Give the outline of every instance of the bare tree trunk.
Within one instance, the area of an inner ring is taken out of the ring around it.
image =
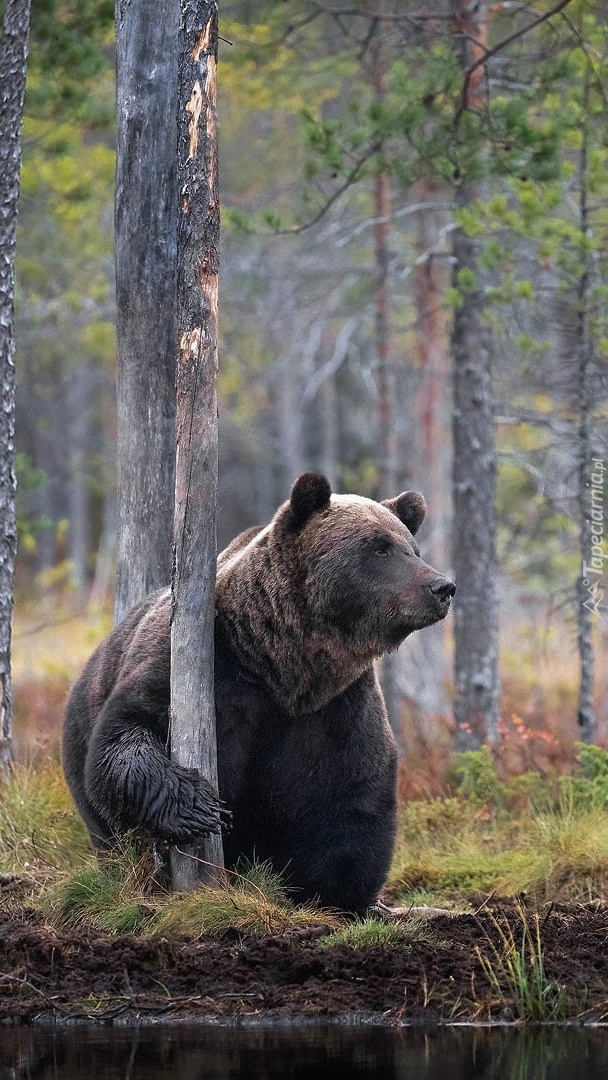
[[[389,219],[391,199],[390,176],[386,170],[379,170],[374,179],[374,306],[375,374],[378,397],[378,424],[379,444],[378,467],[378,494],[380,498],[388,498],[398,493],[395,417],[395,374],[392,355],[390,262],[389,241]],[[381,681],[388,717],[400,754],[403,750],[403,736],[401,722],[402,697],[399,688],[398,672],[400,661],[398,653],[386,655],[381,666]],[[386,94],[386,77],[384,55],[384,23],[379,19],[372,24],[369,53],[370,61],[369,77],[377,101],[382,102]],[[365,5],[373,20],[373,12],[382,13],[382,1]]]
[[[89,502],[86,477],[86,449],[90,433],[89,410],[89,371],[87,366],[80,364],[70,375],[70,382],[67,393],[70,430],[68,435],[70,452],[69,463],[69,486],[68,490],[69,524],[68,550],[71,567],[71,581],[78,589],[82,589],[86,583],[89,540]]]
[[[291,349],[287,348],[276,369],[277,432],[280,456],[282,480],[281,486],[283,491],[289,491],[296,477],[304,471],[304,457],[302,447],[302,428],[300,375],[297,352],[299,341],[299,334]]]
[[[602,541],[604,517],[604,460],[592,460],[593,399],[590,381],[590,370],[593,359],[593,344],[590,323],[590,267],[586,247],[582,245],[584,265],[578,284],[576,335],[577,339],[579,424],[578,431],[578,497],[580,528],[579,536],[582,572],[577,581],[577,634],[580,674],[577,717],[582,740],[593,744],[597,735],[597,722],[594,705],[594,677],[595,661],[593,641],[593,619],[599,615],[594,600],[598,586],[601,582],[604,566]],[[587,169],[589,76],[587,72],[584,91],[582,143],[579,154],[579,225],[582,240],[587,240],[589,229],[589,217],[587,193]]]
[[[443,295],[446,282],[446,271],[440,260],[429,255],[437,241],[438,224],[433,213],[427,211],[417,215],[417,248],[420,261],[414,272],[414,290],[416,310],[416,350],[420,371],[420,382],[416,403],[420,452],[420,472],[428,508],[428,526],[426,526],[424,547],[434,565],[445,569],[450,556],[448,539],[449,475],[449,440],[444,436],[449,415],[449,346]],[[436,193],[426,181],[418,190],[419,202],[430,202]],[[445,622],[439,626],[446,628]]]
[[[117,544],[117,582],[115,612],[117,620],[148,592],[168,582],[170,574],[174,487],[175,423],[175,297],[177,220],[175,91],[177,75],[179,5],[157,0],[116,0],[117,74],[117,163],[115,209],[116,253],[118,415]]]
[[[218,34],[217,3],[212,0],[181,0],[178,112],[178,173],[180,201],[178,249],[178,275],[177,438],[171,642],[171,758],[182,766],[196,769],[218,789],[213,673],[218,433],[217,425],[218,295],[220,214],[217,171],[216,76]],[[212,834],[188,854],[172,853],[173,884],[176,889],[192,889],[201,879],[211,883],[220,877],[223,858],[221,835]]]
[[[498,708],[498,614],[496,592],[495,513],[496,461],[491,373],[492,359],[491,335],[483,320],[483,291],[475,241],[460,228],[453,232],[454,282],[458,288],[463,276],[474,284],[461,291],[461,302],[455,313],[452,332],[453,384],[453,495],[454,501],[453,564],[459,599],[454,607],[455,637],[455,693],[456,749],[476,749],[485,741],[497,740]],[[452,0],[453,42],[464,74],[483,53],[486,34],[486,4]],[[482,65],[469,81],[466,108],[485,108]],[[465,208],[479,195],[475,186],[465,181],[456,191],[457,206]]]
[[[11,665],[11,648],[14,568],[16,552],[16,525],[15,498],[16,488],[14,434],[15,405],[14,274],[21,160],[21,138],[30,19],[30,0],[7,0],[4,16],[2,41],[0,47],[0,229],[0,391],[1,398],[0,461],[0,767],[7,766],[11,759],[12,718]]]
[[[420,382],[416,402],[418,456],[415,464],[428,507],[423,543],[425,555],[434,566],[447,570],[450,554],[448,539],[450,494],[449,490],[450,454],[449,440],[444,437],[449,416],[448,384],[449,354],[444,298],[445,270],[438,260],[429,255],[437,241],[438,223],[431,211],[417,215],[417,249],[420,260],[414,272],[414,290],[416,309],[416,350],[420,374]],[[450,668],[447,647],[449,627],[447,620],[437,624],[412,640],[407,651],[408,680],[414,691],[411,695],[419,706],[414,717],[421,745],[433,745],[440,733],[440,720],[449,710],[446,687]],[[423,182],[417,194],[420,202],[429,203],[436,194],[428,182]]]
[[[331,485],[335,488],[337,484],[338,462],[338,423],[337,390],[335,376],[331,375],[323,383],[320,389],[321,439],[320,470],[329,480]]]
[[[103,447],[102,451],[104,472],[102,519],[102,523],[95,563],[94,575],[87,604],[94,610],[103,608],[107,600],[112,594],[114,579],[116,528],[116,502],[110,478],[113,470],[115,439],[115,401],[111,400],[111,409],[108,398],[105,394],[102,404]]]

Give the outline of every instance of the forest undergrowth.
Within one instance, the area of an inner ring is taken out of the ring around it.
[[[542,693],[529,694],[523,674],[504,679],[503,715],[498,746],[456,755],[450,754],[448,722],[434,748],[417,746],[406,720],[406,739],[411,749],[401,766],[399,824],[395,855],[383,898],[390,904],[406,908],[430,906],[470,912],[494,894],[534,902],[587,902],[608,895],[608,753],[600,747],[576,744],[571,731],[563,732],[542,711]],[[107,612],[83,613],[67,601],[59,621],[40,607],[17,620],[15,632],[16,764],[0,782],[0,874],[19,881],[19,900],[41,910],[56,925],[87,923],[109,932],[213,934],[260,933],[322,925],[337,927],[342,921],[331,913],[295,907],[288,898],[279,879],[265,866],[243,867],[229,876],[224,889],[203,889],[193,897],[172,897],[154,856],[141,857],[130,843],[101,869],[89,849],[85,828],[74,808],[59,765],[60,726],[69,687],[110,622]],[[555,718],[560,716],[553,678]]]

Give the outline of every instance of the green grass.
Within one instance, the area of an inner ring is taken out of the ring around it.
[[[403,927],[368,921],[348,924],[328,912],[294,906],[268,865],[240,868],[239,873],[228,873],[223,887],[206,887],[186,895],[167,895],[157,883],[154,867],[127,845],[101,868],[88,848],[85,828],[73,807],[58,762],[47,761],[37,766],[17,765],[0,778],[0,872],[18,875],[22,880],[20,897],[59,923],[85,923],[110,932],[209,934],[264,934],[324,925],[341,930],[344,942],[363,949],[371,942],[388,945],[403,939]],[[549,788],[536,775],[518,787],[517,808],[509,806],[509,789],[497,781],[488,783],[487,759],[477,771],[487,799],[481,802],[469,783],[466,796],[459,790],[449,798],[412,802],[401,808],[395,856],[387,885],[390,896],[399,906],[424,905],[472,910],[489,894],[512,895],[523,893],[538,900],[580,901],[608,894],[608,771],[597,747],[583,762],[580,774]]]
[[[538,913],[529,914],[520,906],[517,910],[520,925],[517,932],[510,926],[505,926],[494,916],[492,920],[498,937],[498,945],[488,939],[485,953],[478,947],[477,956],[493,991],[514,1019],[526,1022],[559,1022],[581,1009],[582,1003],[574,1004],[565,986],[559,985],[548,978],[545,971],[540,933],[540,918]]]
[[[41,898],[42,907],[54,922],[64,925],[88,924],[108,933],[144,933],[149,929],[156,907],[156,901],[151,898],[150,887],[153,873],[149,859],[139,856],[136,850],[126,842],[123,847],[101,866],[94,857],[84,858],[78,869],[62,878]]]
[[[73,806],[58,762],[48,761],[36,767],[16,765],[0,778],[0,872],[21,877],[27,903],[42,909],[49,920],[62,925],[86,924],[111,933],[129,932],[159,934],[173,932],[196,936],[205,933],[221,936],[229,932],[245,934],[273,933],[318,926],[337,926],[342,922],[335,914],[311,907],[298,907],[288,899],[278,876],[265,863],[242,867],[238,873],[227,872],[225,885],[217,888],[204,887],[185,895],[167,894],[156,882],[156,869],[151,858],[140,856],[128,840],[112,857],[100,865],[88,847],[86,831]]]
[[[35,767],[16,765],[3,774],[0,770],[0,868],[3,872],[29,875],[34,886],[53,878],[57,874],[77,867],[86,856],[88,841],[85,826],[75,810],[60,768],[57,762],[47,761]]]
[[[288,898],[278,876],[272,872],[267,864],[256,864],[240,873],[228,872],[226,883],[218,887],[203,887],[191,893],[166,898],[156,912],[151,929],[156,936],[177,933],[195,937],[207,934],[218,937],[236,933],[245,936],[283,933],[292,930],[301,930],[319,926],[337,926],[342,922],[335,914],[310,906],[296,906]]]
[[[401,948],[410,943],[430,936],[428,920],[419,918],[388,921],[373,918],[354,920],[320,939],[318,945],[327,948],[340,945],[363,951],[378,948],[390,949]]]
[[[573,777],[545,779],[539,774],[528,774],[509,784],[502,784],[492,767],[487,751],[478,752],[484,762],[470,771],[454,797],[407,804],[401,810],[396,848],[388,884],[399,904],[418,903],[423,895],[428,903],[439,904],[493,891],[503,895],[531,894],[539,899],[585,900],[607,894],[608,888],[608,753],[596,747],[581,748],[579,770]]]

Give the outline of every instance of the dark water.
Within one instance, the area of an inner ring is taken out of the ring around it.
[[[293,1027],[225,1027],[165,1025],[145,1028],[0,1028],[0,1080],[35,1078],[59,1078],[63,1080],[139,1080],[171,1077],[177,1080],[273,1080],[281,1078],[327,1080],[382,1078],[386,1080],[598,1080],[608,1079],[608,1029],[553,1028],[528,1030],[500,1028],[402,1029],[397,1031],[370,1027],[315,1026]]]

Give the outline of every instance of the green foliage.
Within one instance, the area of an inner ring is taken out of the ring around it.
[[[43,486],[46,481],[45,471],[34,466],[29,455],[23,452],[17,452],[16,456],[17,496],[16,501],[18,550],[32,551],[36,547],[36,535],[43,529],[51,525],[51,520],[45,515],[32,516],[27,511],[25,497],[31,492]]]
[[[577,773],[572,777],[567,777],[562,780],[562,790],[565,796],[571,798],[574,806],[578,808],[590,810],[597,808],[608,810],[608,751],[598,746],[581,743],[577,743]]]
[[[456,789],[457,795],[466,800],[475,808],[486,804],[496,806],[504,801],[504,789],[498,778],[491,750],[489,746],[483,746],[480,750],[463,752],[455,755],[453,769],[457,784]]]
[[[27,93],[27,110],[56,119],[67,115],[90,125],[107,127],[114,116],[111,71],[114,19],[114,4],[111,0],[37,0],[32,6],[30,57],[30,75]]]
[[[504,782],[499,779],[489,748],[455,756],[456,795],[452,798],[410,803],[401,812],[397,844],[389,882],[402,903],[414,902],[441,903],[454,894],[462,897],[496,890],[501,894],[532,893],[543,899],[593,897],[604,893],[608,879],[608,753],[601,748],[578,744],[577,764],[573,776],[558,777],[533,771]]]
[[[437,37],[428,48],[413,47],[389,62],[386,94],[381,99],[374,95],[369,81],[362,79],[353,87],[349,116],[328,120],[309,110],[305,117],[305,141],[314,159],[309,165],[309,176],[317,176],[321,167],[334,177],[350,175],[355,161],[361,160],[366,173],[387,169],[404,187],[419,178],[448,183],[473,183],[489,177],[514,178],[543,184],[559,178],[564,134],[564,120],[561,110],[543,108],[543,92],[538,85],[522,87],[509,95],[491,95],[486,110],[460,109],[463,77],[457,58],[447,41]],[[548,82],[545,93],[555,84]]]

